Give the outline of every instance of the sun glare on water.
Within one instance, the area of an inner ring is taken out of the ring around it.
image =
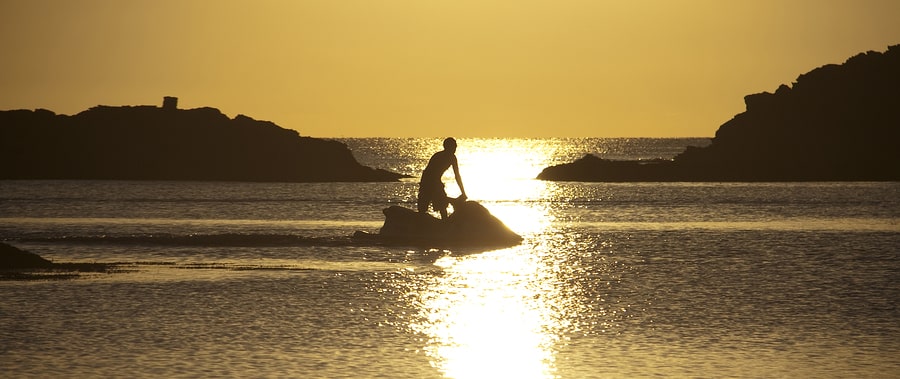
[[[420,312],[419,322],[412,327],[428,337],[427,352],[438,369],[450,378],[546,378],[554,376],[554,347],[559,341],[558,326],[560,305],[553,303],[557,298],[542,280],[543,264],[539,255],[525,245],[507,249],[463,255],[451,255],[438,260],[435,265],[442,269],[442,274],[432,278],[428,284],[416,290]],[[462,140],[457,154],[462,178],[469,198],[483,204],[495,216],[513,230],[526,238],[542,234],[551,222],[545,199],[549,184],[534,179],[554,154],[538,144],[527,146],[497,140]],[[460,194],[451,172],[444,179],[450,197]]]
[[[554,365],[554,346],[560,337],[552,331],[557,318],[554,309],[548,302],[553,298],[544,292],[537,278],[539,261],[523,249],[516,248],[459,257],[445,257],[435,263],[445,271],[443,275],[436,277],[431,285],[418,294],[421,304],[420,323],[413,327],[428,336],[429,340],[425,349],[438,369],[450,378],[544,378],[553,377]]]
[[[539,182],[534,180],[538,173],[550,163],[555,152],[540,140],[514,142],[502,139],[461,139],[456,153],[459,163],[461,176],[468,195],[471,199],[481,201],[504,201],[534,199],[540,196],[542,187]],[[448,195],[455,196],[460,193],[453,178],[452,170],[448,170],[443,178],[447,188]]]
[[[537,232],[550,222],[543,207],[548,191],[549,182],[534,180],[540,170],[549,165],[555,153],[554,148],[544,144],[542,140],[512,142],[504,139],[460,139],[457,153],[461,176],[469,199],[480,202],[495,216],[517,233],[524,235]],[[454,197],[459,195],[460,191],[453,177],[452,169],[445,172],[444,181],[448,195]]]

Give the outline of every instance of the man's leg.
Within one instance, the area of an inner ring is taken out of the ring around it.
[[[434,209],[440,213],[442,221],[448,217],[448,213],[447,209],[449,204],[449,199],[446,194],[442,189],[437,198],[433,200],[433,205]]]
[[[419,213],[423,213],[427,212],[430,201],[429,197],[426,194],[426,190],[424,192],[420,184],[417,199],[417,210]]]

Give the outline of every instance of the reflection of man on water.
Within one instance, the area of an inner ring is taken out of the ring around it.
[[[444,185],[441,179],[445,171],[452,166],[456,181],[461,193],[460,199],[464,200],[467,198],[459,172],[457,158],[455,154],[457,146],[455,139],[451,138],[446,138],[443,142],[444,150],[438,152],[433,155],[423,172],[421,177],[418,195],[418,212],[423,213],[427,211],[429,205],[432,205],[434,210],[440,212],[442,220],[447,217],[447,208],[450,200],[445,192]]]

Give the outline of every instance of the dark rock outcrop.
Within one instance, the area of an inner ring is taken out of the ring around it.
[[[32,269],[49,268],[53,266],[51,262],[43,258],[36,254],[25,251],[4,243],[0,243],[0,270],[23,269]]]
[[[93,263],[58,263],[52,262],[38,255],[4,243],[0,243],[0,280],[53,280],[78,278],[82,273],[110,273],[118,270],[115,264]]]
[[[0,179],[73,179],[251,181],[315,182],[336,181],[396,181],[403,175],[364,166],[358,163],[347,146],[340,142],[300,136],[296,131],[282,128],[272,122],[258,121],[243,115],[230,119],[215,108],[202,108],[186,110],[151,106],[98,106],[72,116],[56,114],[48,109],[0,111]]]
[[[670,161],[613,161],[587,156],[572,163],[546,168],[537,178],[547,180],[598,181],[900,181],[900,45],[893,45],[885,52],[869,52],[854,56],[841,65],[827,65],[800,76],[792,86],[782,85],[773,93],[766,92],[745,97],[746,111],[735,116],[719,128],[710,145],[705,147],[690,147]]]
[[[394,206],[382,210],[386,218],[383,226],[378,234],[372,234],[357,232],[355,236],[358,239],[370,239],[387,245],[408,245],[434,247],[506,247],[520,244],[523,238],[511,230],[479,203],[471,201],[453,205],[454,212],[444,221],[425,213],[420,213],[406,207]]]

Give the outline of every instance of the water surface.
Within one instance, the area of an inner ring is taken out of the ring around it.
[[[900,183],[556,183],[531,180],[546,163],[611,151],[623,157],[673,156],[686,142],[665,140],[460,140],[459,159],[468,194],[526,238],[522,245],[500,250],[373,246],[355,243],[347,237],[355,230],[377,231],[383,220],[380,210],[389,205],[414,206],[416,180],[393,183],[273,183],[0,181],[0,239],[57,261],[119,263],[123,272],[85,275],[76,280],[0,281],[0,360],[6,377],[186,377],[209,376],[472,378],[476,377],[565,378],[596,377],[900,377],[900,276]],[[441,140],[350,140],[366,164],[414,174]]]

